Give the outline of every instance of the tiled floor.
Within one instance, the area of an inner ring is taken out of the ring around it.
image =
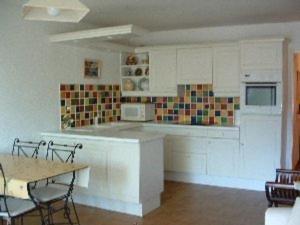
[[[199,185],[173,182],[166,182],[165,191],[162,197],[162,206],[158,209],[154,211],[142,218],[98,209],[89,207],[81,206],[77,206],[80,216],[82,225],[264,225],[264,213],[266,209],[267,203],[265,199],[264,192],[258,192]],[[24,224],[37,225],[38,221],[31,219]]]

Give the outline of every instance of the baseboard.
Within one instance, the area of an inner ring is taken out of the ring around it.
[[[222,187],[233,188],[250,190],[263,191],[265,190],[265,183],[264,181],[252,180],[236,178],[228,177],[206,176],[208,175],[197,175],[188,173],[170,172],[165,172],[165,180],[176,181],[180,182],[191,183],[207,185],[217,186]]]
[[[79,193],[75,193],[73,197],[75,202],[81,204],[94,207],[117,212],[124,213],[141,217],[152,211],[157,208],[160,207],[161,204],[159,195],[148,200],[143,202],[142,204],[133,203],[116,200],[109,199],[97,196],[93,196],[85,194]]]

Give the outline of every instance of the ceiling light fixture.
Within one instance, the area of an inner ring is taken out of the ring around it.
[[[23,6],[23,16],[25,20],[51,21],[64,22],[79,22],[90,10],[78,0],[30,0],[25,4]]]

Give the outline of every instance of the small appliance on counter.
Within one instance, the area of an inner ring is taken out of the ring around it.
[[[121,120],[124,121],[151,121],[155,119],[155,104],[141,103],[126,103],[121,105]]]

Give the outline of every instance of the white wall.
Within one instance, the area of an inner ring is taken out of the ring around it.
[[[283,100],[287,101],[288,107],[286,115],[286,140],[284,140],[286,147],[282,150],[286,153],[283,157],[286,167],[291,167],[292,163],[291,160],[293,141],[293,101],[294,96],[293,93],[294,90],[293,57],[294,52],[300,52],[300,22],[291,22],[289,23],[259,24],[255,25],[230,26],[205,28],[166,31],[154,32],[141,38],[136,38],[132,40],[132,43],[138,45],[162,45],[177,44],[200,43],[214,42],[233,41],[244,39],[249,39],[269,37],[284,37],[289,39],[288,54],[289,63],[288,72],[288,98]]]
[[[0,5],[0,112],[0,151],[5,151],[10,150],[14,137],[27,138],[37,137],[40,131],[59,129],[59,83],[119,83],[119,54],[115,53],[102,52],[54,44],[50,44],[48,40],[48,34],[91,27],[84,24],[70,24],[42,22],[35,22],[23,21],[21,13],[21,1],[1,0]],[[101,59],[103,62],[102,79],[98,80],[88,80],[82,78],[83,62],[84,58],[92,58]]]

